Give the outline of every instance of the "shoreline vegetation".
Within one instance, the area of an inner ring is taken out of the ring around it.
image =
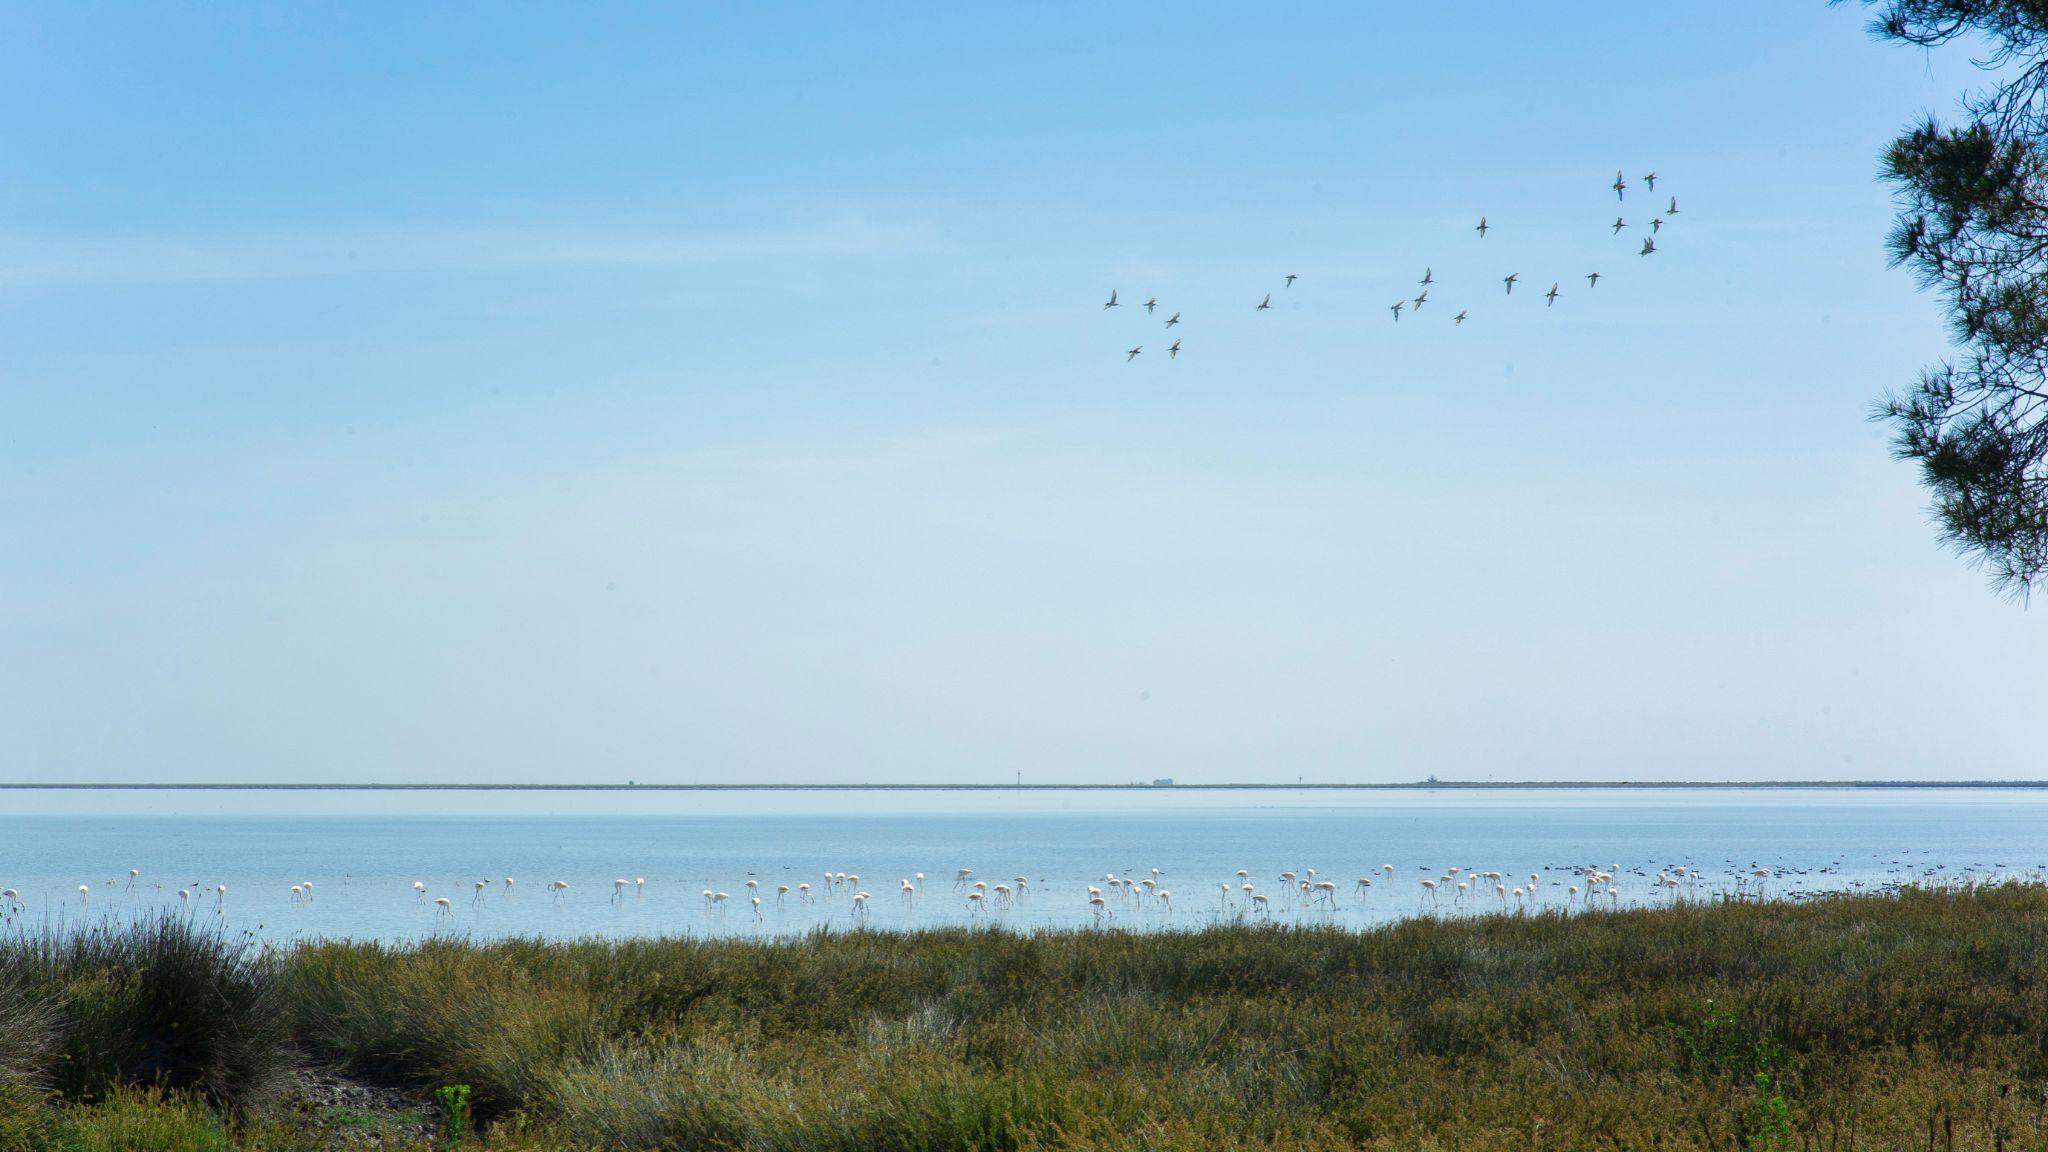
[[[317,942],[276,949],[175,918],[0,938],[0,1152],[481,1148],[520,1152],[574,1149],[1463,1149],[2016,1150],[2048,1147],[2048,887],[2015,882],[1822,897],[1801,903],[1700,901],[1646,909],[1409,920],[1368,930],[1230,925],[1171,932],[954,930],[821,932],[791,940]]]
[[[1406,782],[1191,783],[1166,779],[1147,782],[1105,783],[889,783],[874,784],[722,783],[669,784],[643,783],[381,783],[377,782],[247,783],[221,782],[0,782],[0,791],[253,791],[316,792],[380,791],[543,792],[820,792],[1231,791],[1598,790],[1967,790],[2048,790],[2048,780],[1837,780],[1683,781],[1453,781],[1430,779]]]

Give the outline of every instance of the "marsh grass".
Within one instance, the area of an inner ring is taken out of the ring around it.
[[[71,1101],[90,1102],[109,1098],[124,1086],[189,1094],[227,1111],[246,1111],[263,1103],[288,1075],[294,1050],[275,960],[247,941],[232,941],[217,929],[196,926],[184,918],[168,916],[121,926],[103,926],[77,932],[17,935],[0,942],[0,1076],[21,1084],[49,1088]]]
[[[1591,1149],[2044,1149],[2048,1135],[2048,890],[2015,885],[1828,898],[1805,904],[1703,904],[1631,911],[1406,922],[1371,931],[1230,926],[1171,933],[971,931],[821,934],[787,941],[703,940],[308,945],[237,971],[265,990],[241,1002],[280,1007],[278,1029],[311,1059],[430,1098],[437,1087],[467,1084],[483,1148],[802,1150],[1356,1148]],[[47,1084],[68,1100],[127,1099],[99,1078],[68,1077],[35,1052],[120,1050],[152,1016],[99,986],[145,979],[97,946],[80,953],[25,939],[26,959],[0,957],[12,987],[64,988],[63,996],[0,1002],[22,1006],[19,1042],[0,1041],[0,1067],[28,1092]],[[207,1099],[215,1041],[189,1048],[195,1067],[99,1059],[121,1083],[187,1087]],[[111,952],[191,966],[184,947],[133,944]]]

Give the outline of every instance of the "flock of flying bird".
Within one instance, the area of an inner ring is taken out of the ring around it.
[[[1731,864],[1728,872],[1714,876],[1696,867],[1668,865],[1660,869],[1580,865],[1521,876],[1473,867],[1429,868],[1416,882],[1417,912],[1435,912],[1446,907],[1475,912],[1575,911],[1619,908],[1624,885],[1632,888],[1634,901],[1661,898],[1765,899],[1775,878],[1789,877],[1794,897],[1806,869],[1775,869]],[[1402,914],[1394,864],[1385,864],[1346,885],[1319,875],[1315,867],[1277,873],[1278,887],[1262,890],[1246,868],[1217,883],[1211,912],[1219,915],[1264,916],[1280,911],[1337,913],[1341,895],[1362,899],[1379,895],[1383,914]],[[876,898],[856,873],[825,871],[818,883],[776,883],[770,893],[756,878],[745,879],[739,900],[728,892],[706,887],[701,894],[705,916],[723,919],[730,905],[741,904],[756,922],[791,905],[828,912],[836,907],[855,923],[865,923]],[[1128,911],[1172,914],[1176,901],[1160,868],[1146,872],[1106,873],[1101,880],[1084,884],[1086,913],[1099,923]],[[970,916],[1007,913],[1023,906],[1029,892],[1048,884],[1020,876],[990,884],[965,867],[956,869],[949,894],[939,897]],[[927,899],[924,872],[900,879],[897,892],[905,920]],[[437,921],[455,915],[455,899],[432,894],[425,880],[410,883],[414,903],[433,910]],[[468,890],[468,904],[480,907],[495,890],[508,900],[516,893],[516,880],[475,880]],[[620,878],[611,882],[611,903],[622,906],[645,898],[648,880]],[[25,908],[17,890],[0,888],[0,917],[10,918]],[[315,883],[304,881],[288,886],[291,906],[312,906]],[[193,901],[208,890],[196,882],[177,891],[180,908],[190,913]],[[126,882],[107,881],[109,890],[134,893],[142,873],[130,868]],[[554,902],[567,900],[572,886],[559,878],[545,885]],[[225,915],[227,885],[212,885],[215,914]],[[91,907],[92,887],[81,884],[77,890],[80,909]],[[1994,883],[2023,878],[1994,875]]]
[[[1657,252],[1657,236],[1669,220],[1680,213],[1677,196],[1668,196],[1668,206],[1659,212],[1653,205],[1638,255],[1647,258]],[[1430,301],[1430,292],[1438,283],[1431,268],[1426,268],[1418,283],[1419,294],[1396,301],[1389,307],[1393,320],[1399,323],[1404,309],[1417,316]],[[1625,203],[1630,185],[1623,171],[1618,170],[1610,187],[1619,202]],[[1542,295],[1547,307],[1553,307],[1561,294],[1561,281],[1554,281]],[[1634,226],[1621,214],[1608,227],[1611,236],[1617,236]],[[1473,230],[1482,242],[1494,227],[1483,214]],[[1505,295],[1511,296],[1522,274],[1515,271],[1502,278]],[[1653,170],[1640,179],[1647,192],[1654,194],[1660,177]],[[1121,307],[1118,290],[1112,289],[1101,310],[1106,311]],[[1166,350],[1170,360],[1176,360],[1182,348],[1182,338],[1176,335]],[[1182,323],[1182,313],[1174,310],[1164,323],[1168,334]],[[1604,274],[1596,269],[1583,275],[1590,289],[1596,289]],[[1154,295],[1142,304],[1148,317],[1155,316],[1160,304]],[[1262,312],[1272,308],[1272,293],[1267,292],[1252,310]],[[1144,353],[1145,344],[1141,343],[1125,351],[1127,364]],[[1462,308],[1450,318],[1454,326],[1460,326],[1468,319],[1470,308]],[[1291,288],[1300,277],[1291,273],[1283,277],[1283,291]]]

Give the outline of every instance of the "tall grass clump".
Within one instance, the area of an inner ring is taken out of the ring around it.
[[[0,1077],[52,1090],[67,1100],[87,1103],[111,1099],[125,1086],[180,1093],[231,1112],[244,1112],[264,1102],[289,1074],[294,1054],[276,960],[247,940],[231,940],[217,927],[203,927],[175,915],[126,924],[0,938]]]
[[[552,979],[502,949],[482,949],[458,942],[434,941],[410,949],[371,943],[327,944],[300,950],[286,974],[292,1026],[307,1051],[370,1079],[427,1089],[459,1083],[471,1087],[470,1105],[479,1119],[488,1119],[539,1095],[545,1077],[594,1049],[610,1016],[583,981]]]

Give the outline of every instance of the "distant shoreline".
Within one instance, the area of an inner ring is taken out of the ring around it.
[[[1976,780],[1954,781],[1905,780],[1639,781],[1424,781],[1377,783],[1178,783],[846,784],[752,783],[663,784],[307,783],[230,783],[0,782],[0,791],[487,792],[1078,792],[1274,791],[1697,790],[1784,790],[1971,789],[2048,790],[2048,780]]]

